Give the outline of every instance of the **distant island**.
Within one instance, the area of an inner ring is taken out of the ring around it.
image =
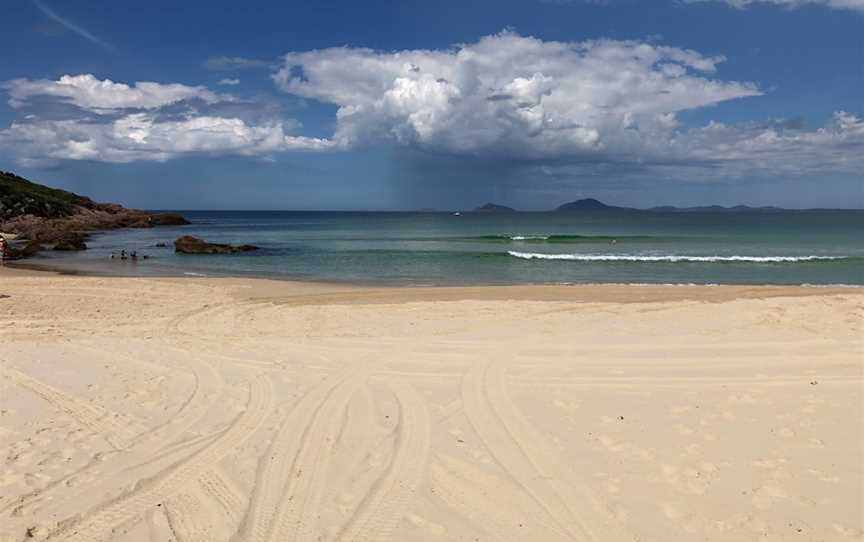
[[[496,204],[492,203],[487,203],[483,205],[474,209],[475,212],[502,213],[512,213],[517,211],[514,208]]]
[[[592,198],[586,198],[564,203],[550,212],[563,213],[587,213],[591,214],[620,212],[637,213],[768,213],[796,211],[800,212],[813,211],[829,211],[833,209],[811,209],[793,210],[772,206],[756,206],[739,205],[728,207],[716,205],[687,207],[665,206],[658,206],[645,209],[609,205],[599,200]],[[484,213],[509,213],[520,212],[514,208],[490,202],[475,208],[473,212]]]
[[[796,210],[786,209],[774,206],[763,206],[757,207],[742,205],[727,207],[717,205],[688,207],[660,206],[644,209],[608,205],[596,199],[586,198],[563,204],[554,210],[557,212],[585,212],[589,213],[608,212],[688,213],[765,213],[788,212],[827,211],[833,211],[838,209],[804,209]]]
[[[556,212],[590,212],[627,211],[632,211],[636,209],[630,209],[630,208],[611,206],[604,203],[596,199],[590,198],[586,198],[563,204],[555,209]]]

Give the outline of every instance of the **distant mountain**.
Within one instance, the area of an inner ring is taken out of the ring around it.
[[[787,210],[778,207],[770,206],[753,207],[744,205],[739,205],[731,207],[727,207],[716,205],[710,206],[684,207],[666,206],[654,207],[647,210],[658,212],[676,212],[687,213],[691,212],[712,213],[725,213],[748,212],[781,212]]]
[[[563,204],[556,209],[557,212],[611,212],[615,211],[642,212],[692,213],[745,213],[749,212],[764,213],[783,212],[789,210],[772,206],[753,207],[744,205],[739,205],[727,207],[717,205],[689,207],[659,206],[646,209],[638,209],[626,207],[611,206],[592,198],[586,198]],[[808,209],[814,211],[818,209]]]
[[[634,209],[607,205],[598,200],[591,198],[586,198],[563,204],[554,211],[559,212],[598,212],[621,211],[629,211]]]
[[[475,212],[507,213],[517,212],[514,208],[513,208],[492,203],[487,203],[483,205],[474,209]]]

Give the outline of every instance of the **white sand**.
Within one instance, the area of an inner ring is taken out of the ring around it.
[[[683,287],[536,287],[445,289],[374,289],[233,279],[108,279],[38,275],[7,270],[0,271],[0,540],[109,540],[140,541],[428,540],[625,541],[860,540],[864,537],[862,373],[864,366],[864,295],[856,289]]]

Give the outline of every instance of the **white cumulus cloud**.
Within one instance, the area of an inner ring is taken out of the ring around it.
[[[17,148],[20,158],[31,163],[48,159],[91,160],[108,162],[163,161],[187,155],[204,153],[221,154],[257,155],[294,150],[326,150],[332,145],[325,140],[287,134],[283,123],[277,122],[252,126],[240,119],[206,116],[191,116],[177,120],[161,121],[149,113],[135,113],[120,117],[110,123],[73,120],[47,120],[27,122],[15,122],[7,129],[0,132],[0,144]]]
[[[273,76],[278,86],[288,93],[338,105],[335,141],[345,147],[376,141],[389,141],[430,151],[472,155],[500,154],[527,159],[604,154],[630,155],[648,152],[657,138],[668,140],[677,127],[676,113],[744,97],[761,95],[759,88],[749,83],[722,81],[710,78],[724,58],[706,56],[691,50],[626,41],[596,41],[580,43],[545,41],[506,32],[451,49],[380,52],[367,49],[334,48],[285,55],[283,67]]]
[[[56,80],[41,80],[15,79],[2,83],[2,88],[9,93],[9,105],[14,108],[20,107],[32,98],[42,96],[57,97],[82,109],[98,113],[127,108],[154,109],[184,100],[198,98],[210,103],[229,99],[200,86],[189,86],[181,84],[164,84],[153,82],[138,82],[131,85],[115,82],[109,79],[101,80],[89,73],[79,75],[65,75]]]
[[[14,108],[21,108],[42,97],[60,98],[76,111],[55,119],[42,113],[26,115],[0,131],[0,148],[11,150],[19,162],[31,164],[54,160],[91,160],[109,162],[161,161],[193,154],[215,154],[261,155],[296,150],[316,151],[331,148],[333,142],[292,134],[296,123],[289,120],[252,121],[234,115],[206,112],[220,104],[238,105],[235,97],[215,93],[202,86],[140,82],[131,85],[98,79],[89,74],[61,76],[57,81],[16,79],[0,84],[10,95],[9,103]],[[192,99],[203,100],[205,107],[193,106],[183,102]]]
[[[690,3],[704,2],[709,1],[722,2],[739,9],[743,9],[752,5],[761,4],[771,4],[791,9],[799,8],[808,5],[820,5],[835,9],[856,11],[860,13],[864,13],[864,0],[685,0],[685,2]]]
[[[753,123],[731,125],[713,122],[704,127],[691,130],[680,136],[674,142],[681,156],[724,164],[742,174],[758,173],[764,175],[815,173],[827,171],[838,171],[852,173],[864,171],[864,119],[848,112],[842,111],[835,113],[825,126],[810,130],[780,123],[757,124]]]
[[[280,89],[292,95],[336,106],[335,131],[326,139],[303,136],[298,124],[259,103],[249,102],[199,86],[145,82],[130,84],[98,79],[88,74],[64,76],[55,81],[18,79],[0,84],[20,117],[0,132],[0,148],[23,162],[64,159],[118,162],[172,159],[197,153],[248,155],[265,155],[294,151],[348,150],[364,146],[387,146],[485,163],[495,161],[548,171],[614,171],[688,179],[858,171],[864,170],[864,125],[860,113],[838,111],[823,127],[807,128],[800,122],[767,121],[732,124],[714,122],[694,127],[679,121],[682,113],[764,94],[755,83],[721,79],[719,70],[726,58],[686,49],[631,41],[598,40],[577,43],[549,41],[503,32],[471,43],[438,50],[379,51],[347,47],[288,53],[272,78]],[[63,111],[39,107],[45,97],[65,101]]]
[[[278,86],[287,93],[338,106],[334,144],[342,149],[371,144],[392,144],[434,153],[558,164],[622,164],[628,168],[681,167],[680,175],[690,177],[694,164],[720,176],[761,168],[803,172],[817,167],[838,170],[864,166],[864,160],[855,151],[864,141],[859,117],[840,112],[828,126],[815,130],[784,128],[774,123],[727,125],[714,122],[702,128],[686,128],[679,122],[678,114],[742,98],[763,95],[757,84],[716,79],[723,56],[708,56],[692,50],[628,41],[601,40],[576,43],[546,41],[505,32],[448,49],[386,52],[355,48],[336,48],[285,54],[283,66],[273,76]]]

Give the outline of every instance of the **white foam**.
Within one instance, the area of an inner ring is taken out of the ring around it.
[[[548,240],[550,236],[532,236],[528,235],[530,236],[513,236],[509,238],[514,241],[535,240]]]
[[[814,255],[804,256],[704,256],[676,255],[661,255],[657,256],[645,255],[611,254],[557,254],[531,253],[512,251],[508,251],[509,255],[523,259],[563,260],[574,261],[599,262],[609,261],[650,262],[738,262],[765,263],[799,262],[814,261],[841,260],[847,258],[844,256],[818,256]]]

